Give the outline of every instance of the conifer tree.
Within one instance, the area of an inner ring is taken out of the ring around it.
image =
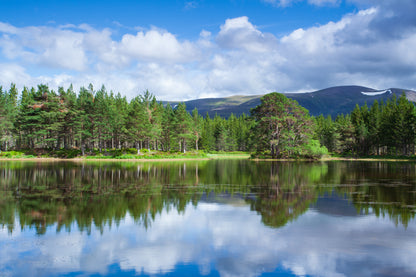
[[[161,139],[161,146],[163,151],[170,151],[171,149],[172,142],[173,138],[174,129],[173,123],[174,125],[174,112],[169,102],[163,110],[163,112],[161,122],[161,126],[162,128],[160,141]]]
[[[195,140],[195,148],[198,152],[199,148],[199,141],[201,137],[202,133],[203,121],[202,115],[201,117],[198,113],[198,111],[196,107],[192,112],[192,130],[193,136]]]
[[[185,103],[179,103],[174,113],[175,115],[175,128],[177,141],[179,146],[179,150],[184,153],[187,151],[187,141],[193,139],[194,139],[194,134],[192,132],[192,118],[190,114],[186,111],[186,107]]]
[[[128,136],[131,143],[135,145],[139,153],[143,146],[143,140],[148,138],[148,134],[145,133],[148,132],[149,121],[148,123],[149,118],[146,110],[142,102],[140,97],[135,97],[130,101],[128,114],[127,125]]]
[[[215,149],[215,145],[214,128],[213,120],[210,117],[208,113],[207,113],[203,121],[203,125],[201,139],[201,144],[202,148],[206,151],[211,151]]]
[[[127,124],[128,110],[128,102],[125,96],[123,98],[119,92],[115,97],[111,97],[110,112],[112,116],[111,125],[112,125],[111,148],[121,148],[123,144],[127,139],[128,129],[126,125]]]
[[[274,158],[294,156],[300,150],[300,146],[308,142],[312,136],[312,121],[306,109],[298,105],[297,102],[288,98],[282,94],[276,93],[271,93],[261,97],[261,104],[252,110],[252,115],[255,121],[253,132],[258,139],[256,145],[258,151],[270,150],[270,154]]]
[[[75,135],[78,145],[82,152],[82,155],[85,155],[85,151],[87,147],[90,148],[91,144],[91,139],[93,136],[94,121],[93,120],[91,111],[93,111],[94,107],[93,105],[94,99],[93,91],[91,85],[89,90],[81,86],[75,106],[77,111],[75,122],[76,122],[75,131]]]

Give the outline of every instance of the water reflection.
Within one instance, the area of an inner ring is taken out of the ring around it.
[[[249,204],[252,210],[258,211],[264,224],[273,227],[280,227],[304,213],[311,204],[315,203],[318,196],[335,191],[338,195],[348,195],[357,210],[384,216],[388,215],[396,224],[408,225],[409,220],[414,219],[416,198],[416,172],[414,164],[398,163],[306,163],[252,162],[242,160],[236,161],[175,162],[167,163],[37,163],[17,162],[1,163],[0,168],[0,223],[7,226],[9,232],[13,232],[17,214],[20,226],[34,226],[39,234],[45,233],[47,226],[57,223],[57,232],[63,228],[69,231],[74,221],[80,230],[90,232],[92,226],[102,229],[105,224],[117,224],[129,212],[135,221],[148,227],[157,214],[168,206],[182,213],[189,202],[196,206],[203,195],[212,193],[232,195],[237,194]]]
[[[416,253],[415,196],[416,169],[414,164],[402,163],[361,163],[357,162],[305,163],[281,163],[238,161],[205,161],[199,162],[141,163],[47,163],[8,162],[0,164],[0,276],[85,274],[116,275],[124,271],[127,275],[148,274],[247,276],[257,276],[263,273],[321,276],[381,276],[385,275],[414,276],[416,272],[413,258]]]
[[[30,164],[24,163],[5,163],[1,169],[0,186],[4,192],[1,203],[1,221],[8,226],[8,231],[13,232],[16,210],[19,217],[20,226],[34,226],[39,234],[44,234],[48,226],[57,223],[57,232],[64,228],[69,231],[74,221],[80,230],[90,232],[92,226],[102,229],[105,224],[117,224],[129,212],[135,221],[148,227],[155,216],[168,206],[182,213],[189,202],[197,205],[202,195],[217,194],[238,195],[249,202],[252,208],[262,214],[265,224],[275,227],[283,226],[287,221],[304,212],[316,195],[313,187],[325,173],[325,166],[312,164],[272,163],[256,163],[245,161],[216,161],[218,162],[164,163],[151,163],[143,164],[131,163],[105,164],[47,163]]]

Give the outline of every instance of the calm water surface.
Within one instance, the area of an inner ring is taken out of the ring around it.
[[[0,160],[0,276],[160,276],[416,276],[416,167],[416,163],[360,162],[303,163],[299,162],[255,162],[244,160],[216,160],[212,161],[149,163],[4,162]]]

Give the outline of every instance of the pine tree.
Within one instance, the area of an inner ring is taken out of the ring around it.
[[[297,102],[288,98],[282,94],[276,93],[271,93],[261,97],[261,104],[252,110],[252,115],[255,121],[253,132],[258,139],[256,146],[258,151],[263,151],[269,148],[272,158],[287,157],[298,154],[301,145],[306,143],[312,138],[312,129],[313,123],[306,109],[298,105]]]
[[[165,151],[170,151],[171,149],[172,142],[174,137],[174,131],[175,133],[174,126],[174,111],[169,103],[168,103],[164,109],[163,111],[162,122],[162,130],[161,137],[162,149]]]
[[[164,112],[163,104],[157,102],[155,97],[153,95],[153,98],[150,105],[150,111],[149,116],[150,114],[151,134],[151,139],[153,142],[153,147],[156,151],[157,150],[159,149],[158,145],[160,142],[163,130],[162,125],[163,112]]]
[[[339,142],[337,146],[335,151],[339,153],[352,153],[354,148],[354,127],[351,121],[351,118],[349,114],[345,116],[341,114],[336,117],[335,122],[335,126],[336,134],[337,132],[339,138],[338,140]]]
[[[17,112],[17,96],[18,94],[16,86],[14,83],[12,83],[8,92],[3,92],[2,87],[0,87],[0,152],[2,148],[2,144],[4,144],[4,150],[6,151],[14,144],[14,140],[13,136],[15,123]]]
[[[369,113],[367,104],[359,108],[358,103],[355,108],[351,114],[351,120],[353,124],[355,131],[355,142],[356,150],[357,154],[366,155],[369,153],[369,146],[368,148],[369,141],[368,118]]]
[[[192,139],[193,141],[194,137],[194,136],[192,132],[192,118],[190,114],[186,111],[186,107],[185,103],[179,103],[174,113],[175,115],[175,128],[177,141],[179,146],[179,150],[184,153],[186,152],[187,148],[187,141]]]
[[[207,113],[203,121],[202,133],[201,138],[201,145],[204,150],[209,152],[215,149],[215,145],[214,128],[213,120],[210,117],[208,113]]]
[[[59,148],[60,140],[60,132],[63,128],[65,115],[62,108],[63,106],[58,95],[52,90],[50,92],[45,86],[44,88],[42,100],[43,107],[40,114],[41,115],[42,123],[41,123],[45,132],[43,143],[44,142],[43,146],[50,149],[55,148]]]
[[[95,130],[94,132],[95,136],[94,140],[98,145],[99,151],[101,152],[103,148],[107,148],[106,146],[108,141],[111,140],[113,133],[111,121],[113,116],[111,113],[111,101],[103,84],[100,90],[95,93],[94,102],[94,109],[92,113],[93,122],[95,122],[94,126]]]
[[[61,135],[60,141],[63,141],[63,145],[64,149],[68,149],[74,146],[75,137],[75,133],[77,124],[76,120],[78,115],[78,111],[76,107],[77,99],[76,93],[74,92],[72,83],[66,91],[62,87],[58,89],[60,100],[62,104],[61,110],[64,116],[63,121],[64,123],[62,127],[60,133],[60,137]]]
[[[369,142],[371,146],[371,148],[375,150],[374,153],[380,156],[381,138],[380,128],[381,126],[381,112],[379,104],[377,100],[375,100],[372,105],[369,112],[369,119],[368,130]]]
[[[227,147],[228,131],[226,124],[226,121],[218,115],[216,114],[214,117],[213,122],[214,128],[215,148],[216,151],[225,151]]]
[[[155,139],[159,130],[158,127],[154,127],[152,124],[153,119],[153,115],[152,113],[153,111],[152,102],[155,102],[155,97],[147,90],[142,94],[144,95],[139,96],[144,114],[141,114],[146,118],[143,118],[142,127],[142,135],[145,142],[148,150],[150,150],[150,140]],[[154,129],[157,128],[157,130]]]
[[[416,135],[416,125],[415,106],[407,100],[405,94],[402,94],[399,98],[397,105],[396,114],[396,134],[397,148],[400,149],[400,153],[407,156],[415,151],[413,151]]]
[[[198,152],[199,148],[199,141],[201,137],[202,133],[203,121],[202,115],[201,117],[198,113],[198,111],[196,107],[192,112],[192,132],[195,139],[195,148]]]
[[[129,107],[127,125],[128,137],[130,141],[135,145],[139,153],[143,147],[142,143],[144,139],[148,138],[148,127],[150,124],[148,121],[149,118],[146,110],[142,102],[140,97],[136,97],[131,100]]]
[[[94,107],[94,97],[92,89],[92,85],[88,91],[85,87],[81,87],[78,95],[75,107],[77,111],[75,122],[76,123],[75,130],[75,135],[77,143],[81,150],[84,156],[86,148],[90,148],[92,146],[91,139],[93,136],[94,121],[93,120],[91,111],[93,111]]]
[[[111,148],[121,148],[123,143],[127,140],[128,132],[126,124],[128,115],[128,102],[125,96],[123,98],[119,92],[115,97],[111,97],[110,113],[112,118],[111,121],[112,128],[111,128],[113,132],[111,138]]]

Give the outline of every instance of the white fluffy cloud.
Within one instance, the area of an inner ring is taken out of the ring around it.
[[[223,47],[229,49],[243,49],[250,52],[257,52],[262,53],[272,51],[276,46],[277,39],[273,35],[269,34],[265,34],[261,32],[251,23],[249,21],[248,17],[245,16],[226,20],[225,24],[220,27],[220,31],[217,37],[217,41],[220,47]]]
[[[377,1],[367,0],[365,9],[346,15],[338,21],[312,27],[294,30],[283,38],[264,32],[245,16],[225,20],[216,33],[201,30],[200,36],[192,40],[184,40],[166,30],[155,28],[119,35],[117,40],[110,29],[99,30],[87,25],[45,26],[16,27],[5,23],[0,23],[0,62],[3,66],[0,78],[1,85],[6,86],[12,82],[17,83],[19,87],[47,83],[53,88],[74,84],[75,88],[93,83],[97,88],[103,84],[109,89],[132,97],[148,89],[160,99],[175,100],[243,94],[261,94],[273,91],[285,92],[306,91],[337,85],[351,84],[367,86],[380,89],[392,87],[415,89],[416,65],[416,24],[413,16],[416,11],[416,1],[405,0],[398,6],[393,0]],[[319,5],[339,3],[334,0],[308,0],[312,4]],[[287,5],[294,1],[278,1],[282,5]]]
[[[2,36],[0,39],[0,44],[4,45],[2,48],[3,55],[10,60],[18,60],[23,63],[33,63],[48,66],[55,68],[60,68],[79,71],[85,70],[88,61],[83,44],[83,34],[61,27],[56,28],[50,27],[32,27],[18,28],[2,23],[0,29]]]
[[[154,29],[147,32],[139,32],[135,35],[125,34],[119,44],[119,49],[120,53],[128,58],[130,58],[152,62],[159,62],[163,63],[166,62],[170,63],[179,62],[188,62],[193,60],[196,55],[196,49],[190,42],[179,42],[174,35],[168,32]]]

